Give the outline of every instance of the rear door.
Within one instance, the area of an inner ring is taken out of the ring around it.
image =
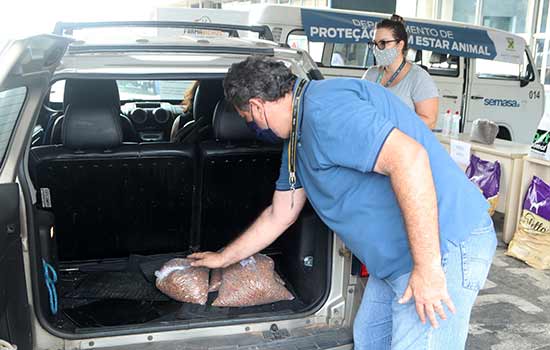
[[[478,59],[473,59],[469,76],[470,84],[466,98],[466,119],[465,130],[469,131],[474,120],[480,118],[494,120],[499,126],[501,131],[499,137],[522,143],[530,143],[543,112],[544,100],[544,91],[543,86],[538,80],[529,56],[526,51],[524,55],[524,64],[519,64]]]
[[[19,186],[16,179],[16,174],[24,150],[30,141],[33,132],[32,127],[44,94],[47,90],[52,73],[65,51],[69,41],[65,38],[44,35],[11,42],[0,52],[0,339],[15,345],[20,349],[32,349],[31,318],[26,282],[25,278],[26,274],[23,259],[23,253],[27,236],[21,225]]]

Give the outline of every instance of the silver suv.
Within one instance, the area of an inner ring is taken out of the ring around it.
[[[265,144],[257,140],[231,106],[224,102],[222,80],[230,65],[252,55],[268,55],[286,63],[297,76],[309,79],[323,79],[308,53],[275,44],[265,27],[176,22],[114,22],[106,23],[59,23],[53,35],[43,35],[10,42],[0,55],[0,338],[22,349],[265,349],[352,349],[351,324],[365,285],[360,266],[338,238],[321,221],[309,205],[305,207],[299,220],[264,252],[276,262],[274,267],[295,299],[266,305],[236,308],[213,307],[211,294],[206,305],[180,303],[166,297],[155,288],[154,271],[170,258],[183,256],[195,250],[218,250],[237,236],[270,202],[279,168],[282,145]]]

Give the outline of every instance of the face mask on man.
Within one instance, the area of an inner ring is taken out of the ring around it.
[[[282,142],[282,139],[274,133],[271,129],[267,128],[268,129],[262,129],[253,121],[246,123],[249,128],[253,131],[255,132],[257,138],[262,141],[268,143],[278,143]]]
[[[388,66],[395,61],[398,56],[398,47],[386,48],[382,50],[380,49],[376,46],[374,46],[374,50],[373,50],[377,65],[379,65],[383,67],[387,67]]]
[[[249,128],[253,131],[255,132],[257,138],[262,141],[268,143],[279,143],[283,141],[280,137],[275,134],[269,127],[269,126],[265,129],[260,128],[256,123],[255,123],[253,115],[252,117],[252,121],[246,123]],[[252,106],[250,106],[250,112],[252,116]],[[266,121],[266,125],[267,123],[267,119],[265,119]]]

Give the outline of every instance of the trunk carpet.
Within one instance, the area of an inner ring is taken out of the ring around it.
[[[186,253],[149,256],[133,255],[126,259],[117,259],[63,265],[60,274],[59,289],[61,312],[57,323],[59,328],[76,330],[80,329],[126,325],[141,324],[149,322],[174,321],[196,321],[242,318],[264,314],[291,314],[303,310],[308,306],[297,297],[293,300],[252,307],[228,308],[211,306],[212,301],[217,297],[217,293],[210,293],[207,304],[201,305],[177,302],[167,297],[156,289],[154,272],[159,269],[165,262],[175,257],[185,257]],[[286,286],[294,296],[298,296],[286,279]]]
[[[88,299],[117,299],[134,300],[157,301],[166,301],[170,299],[156,289],[156,287],[145,279],[142,274],[131,272],[95,272],[86,275],[76,289],[63,295],[65,298]]]

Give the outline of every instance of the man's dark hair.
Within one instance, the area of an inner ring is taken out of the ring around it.
[[[275,101],[282,97],[292,90],[296,77],[284,63],[275,60],[275,59],[263,56],[251,56],[241,62],[232,64],[224,80],[223,84],[226,100],[239,109],[247,111],[249,108],[249,100],[252,98],[260,98],[266,101]]]

